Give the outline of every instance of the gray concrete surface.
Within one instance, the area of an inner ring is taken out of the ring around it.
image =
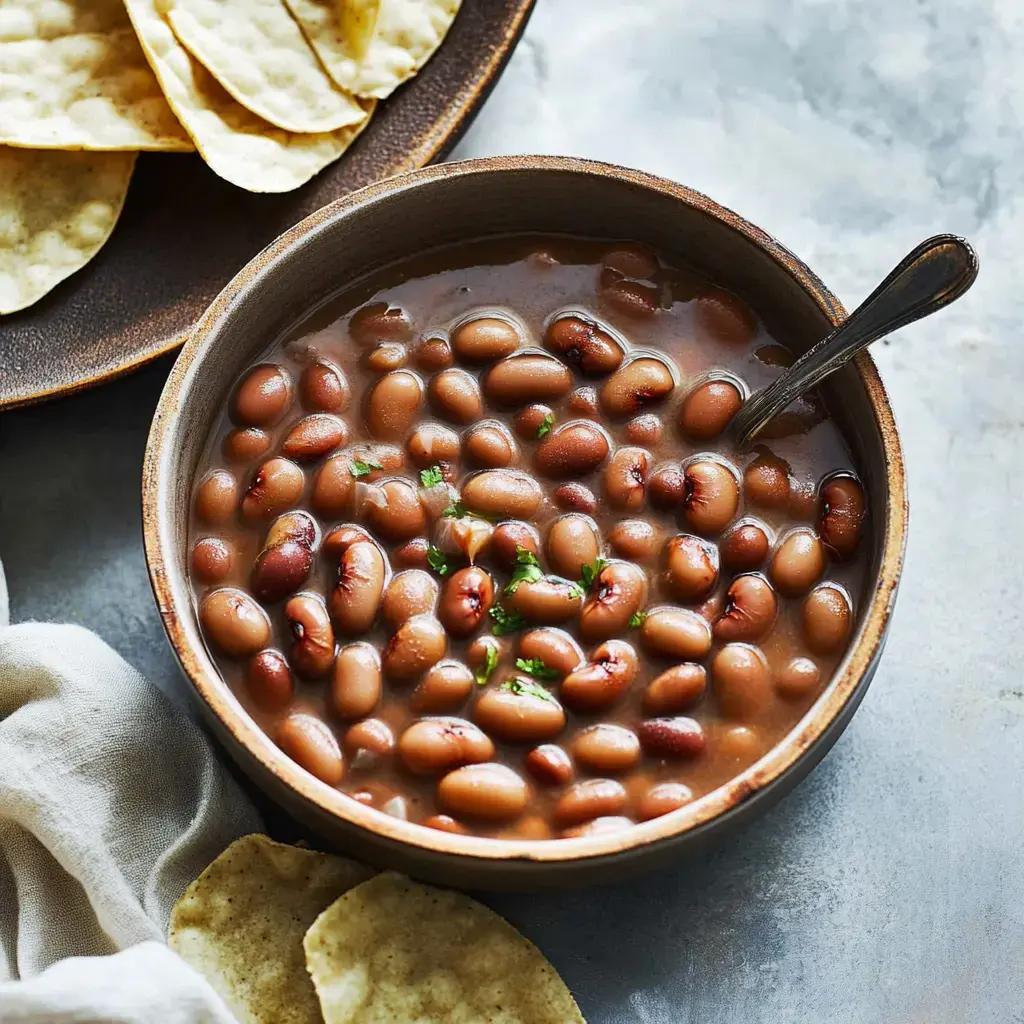
[[[488,898],[546,952],[573,988],[590,1024],[628,1022],[1019,1024],[1024,1021],[1024,627],[1024,508],[1020,259],[1024,166],[1024,27],[1009,1],[890,3],[885,0],[739,0],[724,6],[657,0],[628,5],[542,0],[523,46],[459,155],[536,151],[577,153],[635,164],[699,187],[749,216],[806,258],[851,308],[909,247],[935,230],[960,231],[977,242],[983,271],[974,292],[939,320],[908,328],[877,353],[905,441],[912,510],[907,565],[888,648],[871,690],[846,734],[811,777],[756,827],[700,860],[637,882],[599,890]],[[93,628],[176,700],[185,695],[151,600],[140,544],[139,470],[149,419],[169,364],[164,362],[96,392],[0,416],[0,550],[8,575],[13,619],[67,619]]]

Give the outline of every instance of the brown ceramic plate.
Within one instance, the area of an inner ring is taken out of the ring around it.
[[[419,75],[378,106],[375,117],[350,152],[297,192],[261,196],[240,190],[217,177],[196,155],[142,154],[116,233],[95,260],[26,311],[0,318],[0,409],[41,400],[113,378],[179,346],[193,323],[238,270],[281,233],[327,203],[369,183],[439,160],[453,147],[496,82],[526,24],[536,0],[466,0],[443,44]]]

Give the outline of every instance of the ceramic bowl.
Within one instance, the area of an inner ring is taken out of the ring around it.
[[[613,879],[671,861],[763,812],[808,773],[840,735],[863,697],[883,648],[902,566],[907,516],[901,447],[889,402],[873,361],[866,352],[826,382],[824,390],[866,484],[870,519],[869,578],[850,649],[828,686],[789,734],[756,764],[720,788],[676,812],[620,832],[568,840],[500,840],[449,834],[411,824],[359,804],[317,780],[285,756],[253,722],[222,680],[202,639],[188,580],[186,539],[191,482],[206,439],[236,377],[271,341],[321,300],[372,268],[436,245],[473,237],[529,231],[636,240],[682,259],[749,302],[774,335],[798,352],[804,351],[847,315],[837,299],[805,264],[764,232],[705,196],[673,182],[619,167],[567,158],[517,156],[435,166],[371,185],[323,208],[277,239],[236,276],[201,317],[173,368],[158,405],[146,452],[143,481],[145,549],[154,592],[168,637],[216,736],[256,784],[324,842],[379,866],[389,866],[421,878],[464,887],[529,888]]]

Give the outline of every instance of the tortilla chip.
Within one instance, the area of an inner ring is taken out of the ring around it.
[[[373,102],[363,102],[363,121],[330,133],[293,134],[274,127],[236,102],[201,64],[194,60],[176,39],[167,20],[159,13],[155,0],[124,0],[144,51],[175,114],[187,130],[205,161],[219,176],[253,192],[284,192],[298,187],[336,159],[346,150],[366,125],[373,108]]]
[[[122,4],[99,0],[0,0],[0,143],[31,148],[192,151],[191,140],[170,109],[145,58]]]
[[[329,74],[342,88],[359,96],[384,99],[399,85],[414,75],[429,59],[443,40],[460,7],[461,0],[285,0]]]
[[[325,910],[307,932],[304,942],[307,966],[317,990],[325,1024],[425,1024],[430,1021],[451,1024],[578,1024],[584,1020],[566,985],[539,951],[500,916],[465,895],[421,885],[388,872],[357,886]]]
[[[272,124],[292,132],[314,133],[331,131],[361,122],[366,116],[357,102],[328,76],[282,0],[174,0],[166,15],[177,38],[238,103]]]
[[[108,238],[116,224],[126,196],[137,154],[129,152],[91,153],[54,150],[37,151],[0,147],[0,314],[12,312],[32,304],[92,259]]]
[[[318,1024],[321,1020],[317,997],[303,964],[302,937],[319,913],[342,893],[373,875],[372,870],[347,859],[274,842],[264,835],[249,835],[234,842],[193,882],[172,912],[168,933],[169,946],[208,980],[242,1024]]]

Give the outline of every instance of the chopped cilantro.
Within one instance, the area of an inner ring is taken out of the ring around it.
[[[536,435],[538,440],[543,438],[551,431],[554,421],[554,417],[553,413],[547,413],[537,429],[537,433]]]
[[[369,460],[363,461],[355,459],[350,467],[350,472],[352,476],[359,478],[368,475],[373,471],[384,469],[380,463]]]
[[[521,671],[535,678],[543,680],[556,680],[560,678],[560,674],[555,670],[548,667],[542,659],[538,658],[527,659],[517,658],[515,663],[517,668]]]
[[[498,648],[496,644],[491,643],[486,647],[485,662],[482,668],[473,673],[477,685],[482,686],[486,684],[497,666],[498,660]]]
[[[440,466],[435,465],[420,472],[420,477],[423,487],[430,488],[435,486],[444,482],[444,478]]]
[[[443,511],[442,516],[452,518],[464,518],[470,514],[461,501],[456,500],[450,506]]]
[[[520,583],[525,582],[535,582],[543,577],[543,572],[535,555],[527,549],[521,546],[516,547],[516,563],[510,580],[503,593],[510,596],[515,593]]]
[[[607,562],[604,558],[598,557],[593,564],[581,564],[581,578],[578,585],[586,592],[591,589],[597,577],[607,564]]]
[[[507,611],[501,604],[494,604],[489,611],[490,616],[494,619],[495,624],[491,630],[494,635],[499,636],[514,632],[524,627],[526,623],[519,613]]]
[[[527,695],[554,702],[554,698],[548,690],[539,684],[527,679],[512,678],[502,684],[501,689],[517,695]]]
[[[641,610],[632,615],[629,621],[629,628],[637,628],[642,626],[647,616],[647,612]]]
[[[437,548],[432,545],[428,548],[427,559],[429,564],[440,576],[444,576],[451,570],[452,566],[447,556]]]

